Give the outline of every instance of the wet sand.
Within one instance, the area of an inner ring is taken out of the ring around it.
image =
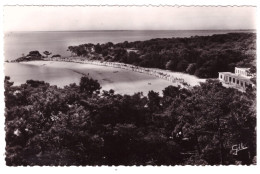
[[[133,94],[137,92],[142,92],[145,96],[151,90],[162,93],[163,89],[170,85],[176,86],[178,84],[146,74],[137,72],[135,72],[123,69],[110,67],[101,66],[88,64],[84,64],[69,62],[45,61],[32,61],[30,62],[22,62],[21,64],[38,66],[51,68],[58,69],[62,70],[63,69],[67,71],[71,69],[71,72],[80,76],[86,75],[94,79],[98,80],[102,87],[102,90],[106,90],[113,89],[116,93],[125,94]],[[176,77],[180,78],[184,78],[184,82],[185,81],[193,86],[199,83],[202,79],[195,80],[198,79],[193,76],[188,75],[180,73],[176,73]],[[79,81],[79,77],[76,81],[74,77],[72,81],[68,80],[68,84],[75,82],[76,83],[80,82]],[[48,79],[40,79],[44,80],[48,83]]]

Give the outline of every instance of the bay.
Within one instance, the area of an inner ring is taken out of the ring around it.
[[[44,63],[42,65],[38,66],[33,65],[29,64],[17,63],[5,63],[4,66],[4,71],[5,75],[11,77],[10,81],[14,82],[14,85],[20,85],[31,79],[34,80],[38,80],[47,82],[51,84],[52,85],[56,85],[60,87],[62,87],[71,83],[79,83],[81,75],[80,74],[74,73],[69,69],[60,67],[61,68],[53,68],[45,66]]]
[[[134,41],[141,41],[156,38],[188,37],[195,36],[206,36],[216,34],[222,34],[234,32],[253,32],[255,31],[241,30],[193,30],[151,31],[143,31],[140,30],[136,31],[68,31],[34,32],[13,32],[5,33],[4,44],[4,50],[5,60],[13,60],[19,57],[23,54],[27,54],[31,51],[36,50],[42,52],[46,50],[51,52],[54,54],[59,54],[65,57],[71,55],[67,50],[68,46],[77,45],[87,43],[95,43],[93,44],[111,42],[115,43],[127,41],[129,42]],[[79,83],[82,74],[76,73],[75,71],[92,74],[94,79],[98,79],[104,90],[115,89],[118,93],[127,94],[132,94],[135,92],[143,92],[147,94],[149,90],[154,90],[160,92],[166,87],[171,84],[164,80],[153,77],[153,78],[131,72],[122,72],[118,74],[113,73],[119,70],[110,70],[106,67],[94,67],[96,68],[84,67],[78,68],[78,64],[63,65],[59,64],[59,66],[52,67],[51,63],[46,66],[43,64],[38,65],[19,63],[4,63],[5,75],[10,76],[15,85],[19,85],[26,82],[29,79],[46,81],[52,85],[56,85],[62,87],[71,83]],[[70,66],[75,66],[74,69]]]
[[[75,63],[71,62],[44,61],[29,61],[31,62],[15,63],[5,63],[5,75],[11,77],[10,81],[14,82],[15,86],[25,83],[28,79],[44,81],[52,85],[56,85],[59,87],[63,87],[72,83],[79,84],[80,78],[84,75],[88,76],[98,81],[101,85],[103,90],[108,90],[113,89],[117,93],[123,94],[127,94],[131,95],[137,92],[142,92],[146,96],[151,89],[162,94],[163,89],[170,85],[176,85],[171,82],[142,73],[135,72],[117,68],[100,66],[96,65]]]
[[[233,32],[249,32],[252,30],[131,30],[115,31],[108,30],[104,31],[64,31],[24,32],[9,32],[5,33],[4,38],[4,50],[5,60],[13,60],[17,58],[27,54],[31,51],[37,50],[41,52],[48,50],[54,54],[59,54],[63,56],[69,56],[70,54],[67,50],[68,46],[73,46],[81,44],[90,43],[95,43],[93,44],[110,42],[117,43],[127,41],[129,42],[134,41],[142,41],[157,38],[187,37],[196,36],[206,36],[216,34],[223,34]]]

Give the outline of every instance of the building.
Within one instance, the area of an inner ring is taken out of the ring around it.
[[[252,76],[249,72],[249,68],[237,68],[236,66],[235,71],[235,73],[227,72],[219,72],[219,79],[221,83],[222,81],[223,86],[228,87],[230,87],[238,89],[242,91],[245,91],[247,86],[253,86],[253,84],[250,79],[252,78]]]

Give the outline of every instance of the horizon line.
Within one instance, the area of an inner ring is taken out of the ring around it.
[[[120,30],[122,29],[114,30],[116,29],[109,29],[105,30],[104,29],[100,30],[17,30],[9,31],[5,31],[5,33],[8,32],[78,32],[95,31],[230,31],[235,30],[239,31],[248,30],[255,30],[255,31],[258,29],[157,29],[159,30],[149,29],[141,30],[135,29],[131,30],[133,29]]]

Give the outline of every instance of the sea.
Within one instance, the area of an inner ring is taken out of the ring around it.
[[[27,55],[31,51],[37,50],[40,52],[49,51],[53,54],[59,54],[63,56],[69,56],[70,54],[67,50],[69,46],[74,46],[89,43],[93,43],[93,44],[110,42],[117,43],[127,41],[129,42],[134,41],[142,41],[157,38],[187,37],[196,36],[206,36],[216,34],[221,34],[237,32],[254,32],[251,30],[125,30],[121,31],[117,30],[107,31],[46,31],[24,32],[6,32],[4,35],[4,52],[5,60],[13,60],[23,55]]]
[[[127,41],[129,42],[134,41],[142,41],[157,38],[189,37],[194,36],[208,36],[216,34],[221,34],[239,32],[255,32],[251,30],[186,30],[160,31],[156,30],[148,31],[143,31],[140,30],[136,31],[53,31],[43,32],[39,31],[31,32],[6,32],[4,38],[4,59],[10,61],[27,54],[31,51],[37,50],[40,52],[49,51],[53,54],[59,54],[65,57],[71,55],[67,50],[68,46],[74,46],[87,43],[95,43],[93,44],[110,42],[117,43]],[[26,82],[26,80],[32,79],[37,80],[42,80],[48,82],[53,85],[64,86],[74,82],[79,82],[79,75],[67,69],[56,69],[43,66],[28,65],[19,63],[4,63],[4,72],[6,76],[10,76],[15,85],[19,85]]]

